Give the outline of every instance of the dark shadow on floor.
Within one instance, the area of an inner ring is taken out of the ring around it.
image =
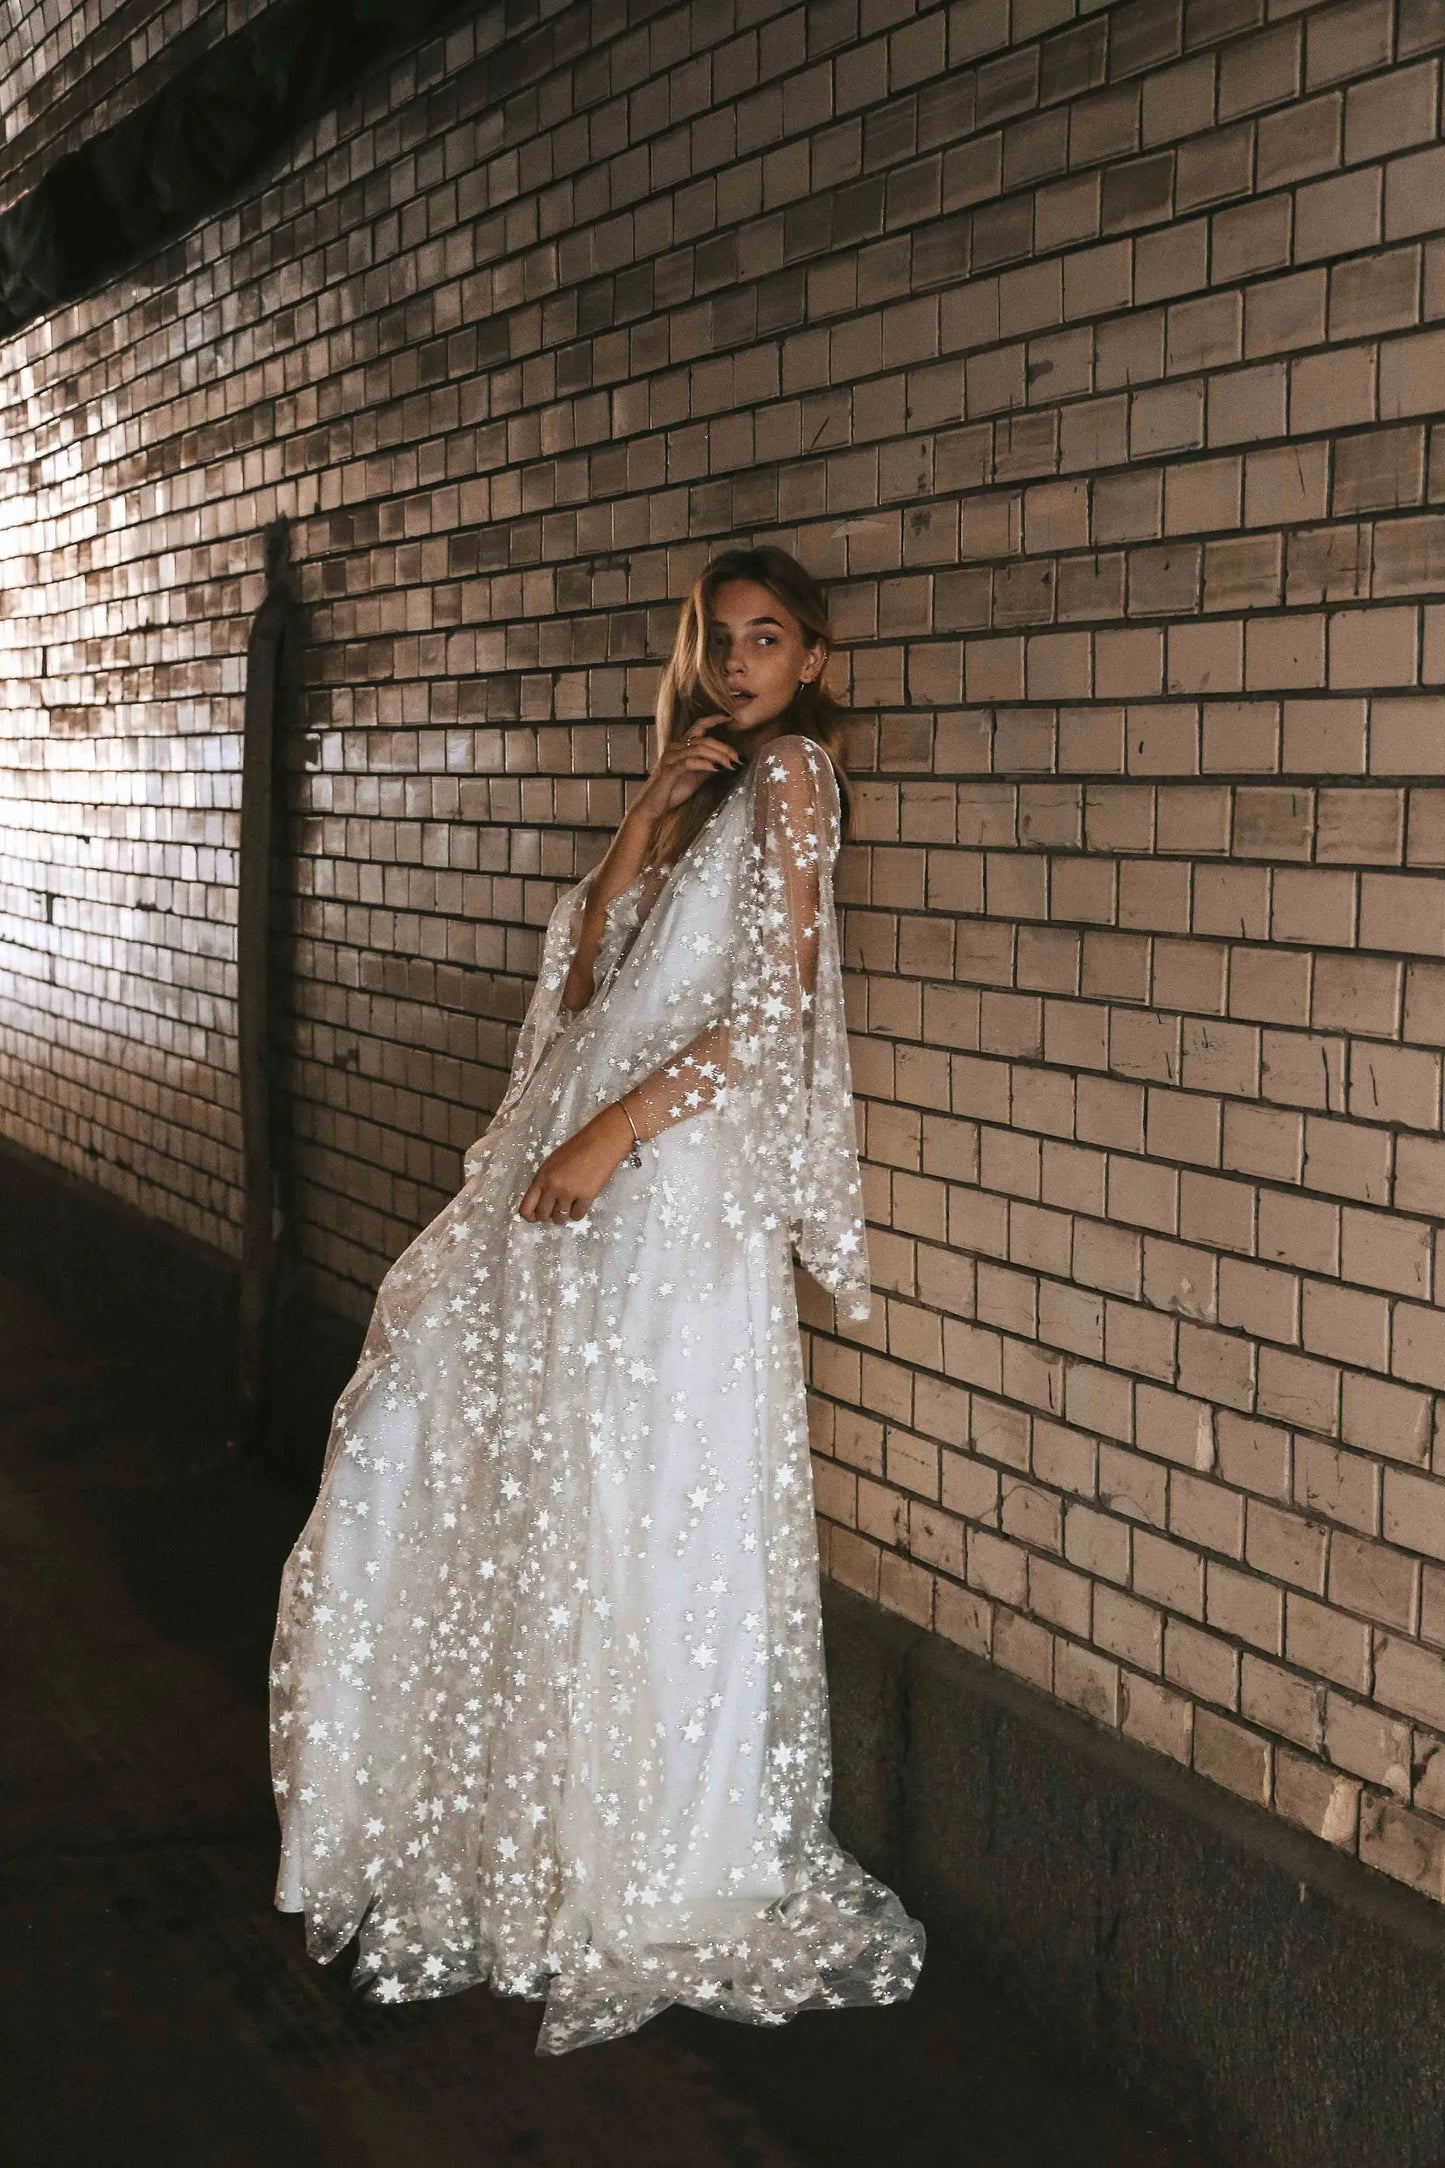
[[[229,1451],[205,1403],[70,1327],[10,1280],[0,1280],[0,1632],[10,1721],[0,1789],[4,2090],[0,2160],[18,2168],[483,2168],[494,2162],[594,2168],[872,2168],[1186,2168],[1203,2158],[1011,2027],[983,1984],[957,1980],[932,1961],[910,2006],[809,2016],[764,2033],[675,2010],[630,2040],[552,2060],[534,2056],[538,2008],[476,1990],[443,2002],[383,2010],[354,1999],[342,1964],[324,1971],[305,1958],[300,1923],[272,1910],[276,1831],[266,1763],[265,1676],[280,1567],[310,1502]]]

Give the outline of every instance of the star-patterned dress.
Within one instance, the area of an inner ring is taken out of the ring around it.
[[[912,1992],[924,1939],[895,1896],[841,1849],[828,1828],[831,1773],[806,1407],[791,1253],[858,1320],[871,1306],[832,887],[840,808],[832,762],[813,740],[789,734],[761,750],[671,869],[650,869],[610,903],[589,1004],[573,1013],[561,1001],[592,875],[558,899],[503,1104],[464,1162],[465,1186],[386,1274],[356,1372],[336,1405],[318,1500],[284,1570],[271,1671],[273,1774],[283,1837],[276,1903],[305,1916],[308,1950],[326,1962],[359,1936],[356,1982],[380,2002],[443,1996],[478,1982],[545,2001],[538,2051],[557,2052],[631,2031],[673,2001],[764,2024],[813,2008],[898,2000]],[[583,1219],[563,1225],[522,1221],[516,1206],[545,1155],[633,1085],[642,1088],[642,1167],[624,1161]]]

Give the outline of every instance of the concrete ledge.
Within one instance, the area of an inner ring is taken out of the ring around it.
[[[825,1615],[835,1734],[835,1826],[841,1839],[894,1883],[928,1928],[939,1959],[985,1973],[1018,2011],[1072,2052],[1146,2098],[1224,2160],[1264,2160],[1286,2168],[1445,2168],[1445,1917],[1426,1901],[1161,1758],[1104,1732],[968,1654],[885,1615],[835,1583],[825,1586]]]
[[[1426,1901],[1173,1765],[1093,1727],[1056,1702],[830,1583],[824,1594],[835,1761],[834,1826],[847,1846],[898,1889],[930,1931],[930,1963],[981,1973],[1017,2011],[1063,2048],[1153,2103],[1220,2159],[1297,2168],[1445,2168],[1445,1915]],[[64,1315],[132,1351],[141,1365],[223,1422],[230,1409],[236,1273],[227,1262],[47,1163],[0,1142],[0,1266],[46,1295]],[[305,1495],[313,1487],[333,1404],[359,1353],[360,1331],[331,1317],[292,1314],[282,1347],[272,1447]]]

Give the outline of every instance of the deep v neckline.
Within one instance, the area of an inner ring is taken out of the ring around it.
[[[683,851],[664,868],[645,911],[639,915],[643,924],[659,903],[678,871],[697,854],[705,840],[713,833],[721,819],[744,792],[757,762],[756,754],[738,778],[736,786],[712,811]],[[606,912],[610,915],[614,908],[636,892],[657,875],[660,866],[653,864],[642,869],[632,882],[609,901]]]

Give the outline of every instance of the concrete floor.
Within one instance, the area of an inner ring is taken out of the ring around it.
[[[538,2168],[801,2168],[806,2164],[1003,2168],[1183,2168],[1203,2158],[1084,2074],[1054,2066],[1000,2016],[987,1991],[928,1965],[911,2006],[803,2017],[774,2034],[671,2011],[630,2040],[552,2060],[534,2056],[538,2008],[479,1989],[441,2003],[384,2011],[355,2001],[342,1963],[325,1971],[305,1959],[300,1924],[271,1909],[275,1829],[267,1772],[264,1681],[280,1566],[310,1502],[230,1453],[214,1427],[127,1356],[78,1333],[14,1282],[0,1277],[0,1623],[9,1721],[0,1790],[1,2160],[10,2168],[383,2168],[538,2164]]]

